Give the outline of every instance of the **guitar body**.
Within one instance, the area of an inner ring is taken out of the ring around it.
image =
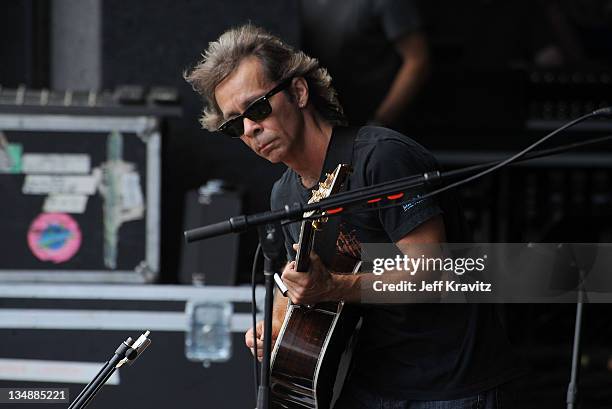
[[[332,399],[337,396],[346,376],[358,330],[359,316],[353,308],[341,302],[319,304],[314,308],[298,305],[289,305],[283,326],[276,343],[272,358],[271,377],[271,407],[276,409],[285,408],[297,408],[328,409],[332,407]]]
[[[289,303],[284,322],[276,342],[272,355],[270,378],[271,393],[270,400],[271,407],[275,409],[331,409],[335,398],[338,396],[349,368],[351,357],[360,323],[360,318],[354,306],[350,306],[341,301],[307,306]],[[309,272],[310,252],[315,241],[316,231],[327,221],[323,218],[314,222],[306,220],[302,223],[296,257],[296,271]],[[348,173],[348,167],[340,164],[333,173],[320,186],[319,191],[314,191],[310,202],[319,200],[337,191]],[[307,218],[313,214],[304,214]]]

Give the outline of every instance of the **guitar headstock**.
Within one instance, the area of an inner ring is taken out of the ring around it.
[[[346,178],[350,172],[350,167],[345,164],[339,164],[332,173],[327,173],[324,181],[320,182],[317,189],[312,190],[312,195],[308,203],[315,203],[326,198],[340,190],[341,186],[346,180]],[[315,228],[321,227],[318,225],[325,222],[326,218],[322,218],[312,223]],[[315,212],[308,212],[303,216],[307,217],[311,216]]]
[[[344,164],[339,164],[332,173],[326,173],[326,179],[322,182],[320,182],[317,189],[312,190],[312,196],[308,203],[315,203],[330,196],[332,194],[337,192],[345,181],[350,170],[348,165]]]

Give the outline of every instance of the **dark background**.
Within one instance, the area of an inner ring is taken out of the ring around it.
[[[486,154],[502,155],[515,151],[566,121],[596,108],[612,104],[612,1],[547,0],[531,1],[471,0],[463,1],[419,0],[431,48],[433,70],[429,81],[410,113],[405,132],[435,152],[445,152],[443,163],[448,167],[477,163]],[[294,45],[300,44],[296,3],[284,0],[194,1],[128,1],[106,0],[102,2],[101,57],[101,88],[110,89],[123,84],[176,86],[181,98],[182,118],[169,120],[163,142],[161,283],[177,283],[182,239],[184,194],[213,178],[220,178],[244,190],[244,212],[266,211],[271,184],[283,172],[283,165],[271,165],[257,158],[243,144],[200,130],[197,120],[202,103],[182,78],[182,72],[196,62],[205,46],[230,26],[250,21],[265,27]],[[612,158],[609,143],[579,152],[572,161],[561,158],[545,165],[531,165],[504,171],[462,189],[460,194],[477,240],[508,242],[541,241],[612,242]],[[514,305],[506,307],[506,321],[512,340],[536,369],[522,388],[538,407],[560,407],[564,401],[564,387],[569,374],[574,307],[570,305]],[[32,88],[50,87],[50,28],[53,24],[50,11],[51,3],[46,1],[5,1],[0,18],[0,86],[15,89],[20,83]],[[587,305],[584,326],[584,407],[609,407],[612,401],[612,338],[611,309],[606,305]],[[246,283],[257,235],[249,232],[241,237],[238,282]],[[556,139],[557,143],[610,134],[611,122],[599,120],[600,128],[587,126]],[[560,64],[542,62],[541,51],[552,44],[564,57]]]

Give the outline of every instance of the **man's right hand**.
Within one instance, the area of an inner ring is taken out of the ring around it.
[[[264,333],[264,320],[257,322],[256,327],[256,336],[254,340],[254,332],[252,327],[246,332],[245,337],[245,344],[251,351],[254,355],[254,350],[255,340],[257,343],[257,360],[262,361],[263,357],[264,341],[263,343]],[[277,337],[280,330],[280,325],[273,321],[272,336],[272,346],[273,348]]]

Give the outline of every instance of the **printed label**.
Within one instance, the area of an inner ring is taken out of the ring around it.
[[[90,156],[86,154],[36,154],[30,153],[23,155],[23,163],[22,165],[24,173],[68,174],[88,174],[91,168],[91,164]]]
[[[58,176],[36,175],[27,175],[24,184],[22,191],[25,194],[69,194],[92,195],[96,193],[96,179],[93,175],[81,176]]]
[[[61,213],[84,214],[88,200],[88,196],[84,195],[64,195],[60,194],[58,195],[51,195],[46,198],[43,207],[43,211],[46,213]]]

